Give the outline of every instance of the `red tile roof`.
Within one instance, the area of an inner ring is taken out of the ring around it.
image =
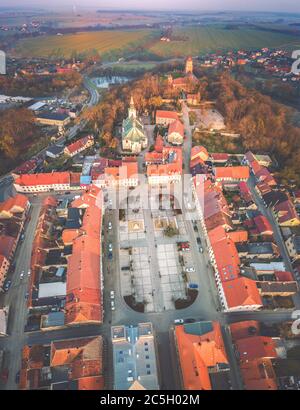
[[[164,110],[157,110],[156,113],[156,122],[158,118],[174,119],[173,120],[175,121],[179,119],[177,112]]]
[[[52,173],[27,174],[25,174],[21,175],[15,179],[15,183],[22,186],[33,186],[48,185],[52,185],[69,184],[70,182],[70,173],[68,172],[54,172]]]
[[[81,150],[84,150],[85,148],[89,143],[94,141],[94,137],[89,135],[82,138],[69,145],[66,147],[66,151],[71,155]]]
[[[184,127],[181,121],[180,120],[176,120],[169,125],[168,132],[169,135],[173,133],[179,133],[183,138],[184,136]]]
[[[251,361],[246,363],[242,363],[241,367],[241,371],[244,383],[246,390],[278,390],[276,379],[276,375],[274,370],[273,365],[270,359],[263,358]]]
[[[0,254],[5,256],[8,260],[13,256],[14,249],[16,244],[16,240],[14,237],[10,236],[8,236],[0,235]]]
[[[68,258],[67,281],[66,323],[90,322],[91,321],[102,322],[102,302],[101,279],[101,263],[100,265],[101,249],[100,237],[101,233],[101,210],[96,206],[90,206],[85,212],[82,226],[81,233],[73,242],[72,255]]]
[[[15,213],[23,212],[27,207],[29,203],[28,199],[25,195],[18,194],[13,197],[8,198],[6,201],[0,203],[0,213],[4,211],[4,212]]]
[[[273,234],[273,230],[271,225],[268,219],[263,215],[260,215],[253,218],[253,221],[260,235],[271,235]]]
[[[193,146],[191,150],[191,160],[193,160],[198,157],[205,161],[209,158],[209,156],[208,152],[206,148],[202,146]]]
[[[211,153],[210,156],[213,161],[218,162],[218,161],[225,162],[229,159],[229,154],[225,153]]]
[[[162,153],[162,152],[164,145],[164,140],[162,136],[158,134],[155,142],[154,148],[157,153]]]
[[[277,358],[277,353],[275,347],[276,347],[275,343],[271,337],[259,336],[250,337],[238,340],[235,342],[237,349],[239,353],[240,361],[243,363],[256,359],[261,358]]]
[[[216,229],[209,232],[209,237],[213,251],[216,262],[217,268],[220,276],[221,282],[228,281],[238,278],[240,271],[240,261],[237,249],[234,243],[227,235],[221,238],[222,233],[220,227],[216,228],[220,234],[219,239],[216,234]],[[226,232],[223,230],[224,234]]]
[[[279,224],[282,224],[291,222],[295,221],[300,224],[300,221],[295,207],[291,200],[288,200],[275,205],[274,209],[278,214],[278,220]]]
[[[13,172],[17,174],[30,173],[30,172],[35,170],[37,166],[37,160],[33,159],[27,161],[20,166],[14,169]]]
[[[239,188],[241,196],[246,202],[249,202],[253,200],[251,192],[246,182],[245,181],[241,181],[239,184]]]
[[[215,176],[217,180],[220,179],[222,180],[225,179],[239,180],[240,179],[248,179],[250,175],[249,171],[249,167],[245,166],[234,166],[232,167],[215,167],[214,170]]]
[[[275,275],[277,281],[282,282],[288,282],[293,281],[295,280],[293,275],[294,274],[288,271],[274,271],[274,275]]]
[[[230,324],[230,329],[233,341],[236,341],[240,339],[246,338],[259,334],[260,328],[260,326],[259,322],[252,320],[248,321],[237,322],[232,324]]]
[[[248,240],[248,232],[245,230],[239,230],[235,231],[229,231],[228,234],[229,237],[232,241],[236,243],[247,242]]]
[[[226,281],[222,283],[223,289],[229,310],[231,308],[243,307],[252,305],[256,307],[262,306],[262,301],[255,281],[244,277],[240,277],[230,281]]]

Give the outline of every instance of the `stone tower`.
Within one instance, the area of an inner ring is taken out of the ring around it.
[[[193,62],[192,57],[189,57],[186,61],[185,69],[185,73],[188,74],[192,74],[193,72]]]

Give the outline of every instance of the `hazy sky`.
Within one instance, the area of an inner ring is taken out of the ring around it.
[[[242,0],[159,0],[50,0],[0,0],[0,6],[4,7],[19,6],[23,8],[26,6],[35,6],[51,8],[76,5],[80,10],[80,6],[91,6],[101,8],[141,9],[153,9],[186,10],[190,9],[199,10],[227,10],[260,11],[300,12],[300,0],[252,0],[248,1]]]

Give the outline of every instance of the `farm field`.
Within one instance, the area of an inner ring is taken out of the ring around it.
[[[50,36],[45,36],[21,40],[16,44],[15,53],[20,56],[27,57],[49,57],[53,56],[69,58],[74,52],[84,54],[95,50],[100,54],[136,45],[140,43],[150,35],[151,30],[125,31],[110,31],[88,32],[81,32],[74,34]]]
[[[268,47],[283,47],[288,48],[300,46],[300,39],[291,35],[272,32],[268,32],[254,29],[242,28],[231,30],[215,26],[207,26],[203,27],[199,27],[179,28],[173,31],[173,35],[183,38],[186,37],[186,40],[172,41],[168,43],[159,41],[150,48],[150,51],[156,54],[167,58],[171,57],[192,55],[196,55],[200,53],[213,52],[220,50],[235,50],[241,48],[246,49]]]

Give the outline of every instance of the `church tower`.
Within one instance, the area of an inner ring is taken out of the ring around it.
[[[193,62],[192,57],[189,57],[186,61],[185,69],[185,73],[188,74],[193,74]]]
[[[134,103],[133,96],[131,96],[130,104],[128,112],[128,118],[136,118],[137,116],[137,114]]]

